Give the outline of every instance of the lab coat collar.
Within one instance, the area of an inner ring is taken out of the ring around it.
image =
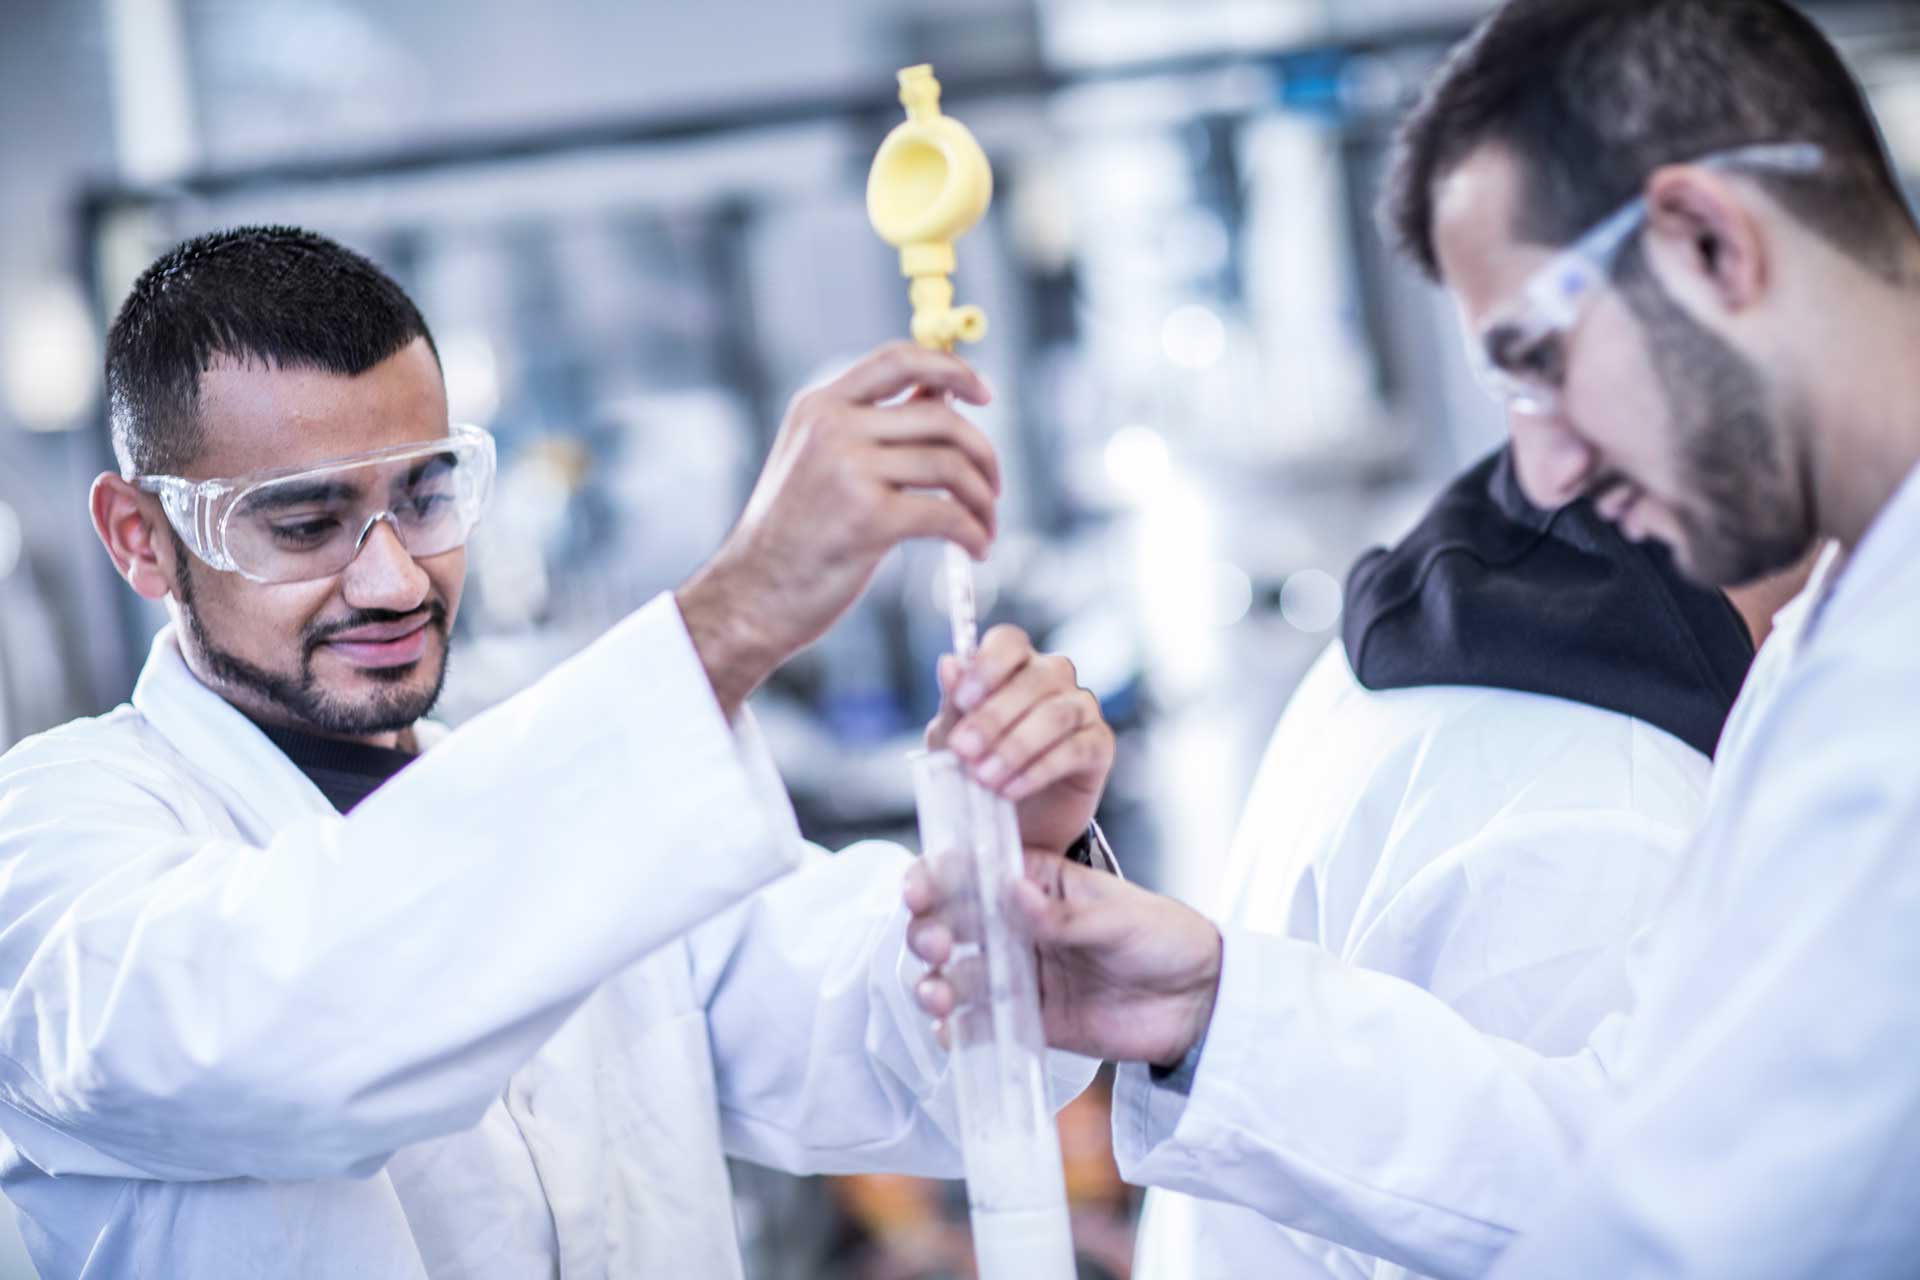
[[[1826,556],[1816,570],[1808,592],[1815,599],[1803,640],[1811,636],[1835,608],[1851,609],[1863,593],[1870,599],[1877,593],[1880,578],[1909,564],[1920,547],[1920,465],[1915,466],[1875,518],[1856,547]]]
[[[1845,551],[1837,541],[1828,541],[1818,553],[1803,589],[1778,610],[1772,617],[1772,633],[1779,640],[1770,642],[1786,646],[1790,658],[1798,653],[1814,621],[1830,595],[1847,562]]]
[[[335,813],[322,792],[243,714],[198,680],[183,659],[174,627],[170,625],[158,632],[132,696],[133,707],[187,760],[214,779],[230,804],[257,817],[263,830],[270,831],[313,813]]]

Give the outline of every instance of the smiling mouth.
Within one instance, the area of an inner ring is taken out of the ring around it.
[[[433,614],[427,613],[414,620],[358,628],[327,638],[321,645],[352,665],[370,669],[384,669],[414,664],[425,656],[432,631]]]

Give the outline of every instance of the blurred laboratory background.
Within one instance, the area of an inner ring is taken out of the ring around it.
[[[160,616],[117,581],[85,514],[89,480],[111,464],[99,393],[102,330],[141,267],[180,238],[240,222],[295,222],[338,237],[382,263],[414,294],[435,332],[456,416],[491,427],[502,448],[497,500],[479,535],[442,715],[455,723],[516,691],[701,562],[730,528],[791,393],[907,328],[906,289],[863,212],[864,175],[878,141],[899,116],[893,71],[928,60],[994,162],[998,192],[987,221],[960,246],[959,295],[991,313],[990,340],[969,352],[1000,393],[980,416],[1010,477],[999,546],[981,575],[982,609],[1073,658],[1121,737],[1103,820],[1131,876],[1205,904],[1260,750],[1297,677],[1338,631],[1347,566],[1409,525],[1448,475],[1497,444],[1503,424],[1473,383],[1449,308],[1383,245],[1371,213],[1391,126],[1446,46],[1491,5],[1480,0],[651,0],[0,0],[0,745],[125,699]],[[935,546],[895,555],[856,610],[755,698],[808,835],[833,848],[872,835],[912,840],[907,752],[935,706],[934,661],[946,644]],[[739,1168],[738,1215],[755,1279],[966,1276],[963,1202],[951,1186],[892,1179],[800,1180]],[[1813,3],[1875,94],[1898,161],[1920,174],[1920,7],[1909,3]],[[1064,1121],[1086,1276],[1127,1275],[1133,1203],[1113,1173],[1098,1093]]]

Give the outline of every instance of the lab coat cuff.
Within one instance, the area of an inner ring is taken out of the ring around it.
[[[1117,1072],[1113,1107],[1114,1151],[1123,1179],[1140,1186],[1181,1184],[1203,1172],[1217,1117],[1230,1118],[1245,1113],[1231,1098],[1240,1081],[1247,1079],[1247,1030],[1258,1025],[1258,957],[1250,954],[1254,940],[1243,931],[1223,928],[1222,968],[1213,1016],[1195,1052],[1174,1073],[1156,1072],[1148,1063],[1122,1063]]]
[[[730,724],[735,748],[749,785],[779,846],[790,851],[793,864],[797,867],[804,854],[806,842],[798,824],[789,795],[770,750],[751,711],[742,707]]]
[[[950,1068],[949,1053],[940,1044],[933,1030],[933,1019],[920,1008],[915,993],[916,986],[931,970],[907,945],[905,939],[909,917],[903,906],[898,910],[887,939],[876,954],[884,956],[890,953],[896,958],[893,980],[885,984],[887,1001],[893,1008],[895,1022],[900,1028],[901,1039],[918,1079],[916,1091],[922,1101],[942,1087]]]
[[[732,750],[744,774],[756,808],[765,823],[774,845],[791,868],[800,866],[806,847],[788,792],[752,712],[743,705],[730,722],[723,720],[717,699],[711,695],[711,683],[671,592],[664,592],[642,609],[636,619],[672,632],[674,643],[658,646],[676,669],[653,673],[657,679],[690,681],[691,686],[706,691],[705,703],[712,708],[711,724],[722,727],[732,740]]]
[[[1205,1031],[1183,1058],[1174,1067],[1165,1069],[1155,1066],[1149,1068],[1150,1075],[1156,1086],[1183,1095],[1189,1095],[1206,1042]]]
[[[1159,1085],[1153,1078],[1149,1064],[1129,1062],[1117,1066],[1113,1102],[1113,1137],[1115,1158],[1123,1180],[1141,1186],[1170,1185],[1177,1180],[1166,1176],[1167,1167],[1181,1155],[1172,1142],[1191,1104],[1190,1095]]]
[[[1086,1090],[1092,1083],[1101,1065],[1101,1060],[1058,1049],[1049,1049],[1045,1056],[1050,1106],[1057,1112]]]

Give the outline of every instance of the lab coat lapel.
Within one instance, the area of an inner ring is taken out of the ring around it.
[[[250,817],[263,841],[284,825],[311,814],[335,812],[324,795],[249,719],[198,680],[183,660],[173,627],[167,626],[157,635],[132,697],[133,706],[190,764],[207,776],[237,817]]]

